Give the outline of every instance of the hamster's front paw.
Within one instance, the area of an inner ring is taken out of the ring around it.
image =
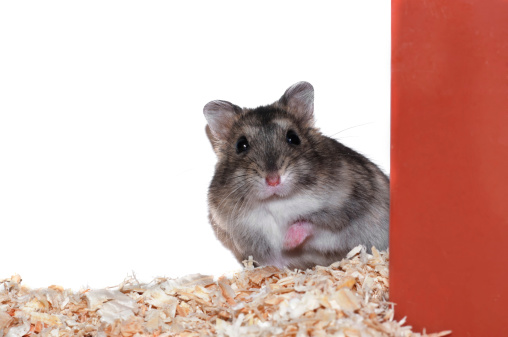
[[[300,246],[307,238],[311,236],[313,231],[313,227],[311,223],[303,221],[294,224],[289,227],[284,238],[283,246],[285,250],[289,250],[294,249]]]

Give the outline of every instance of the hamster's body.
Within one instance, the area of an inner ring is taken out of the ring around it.
[[[205,106],[205,115],[208,121],[207,131],[219,160],[209,190],[210,221],[219,240],[232,251],[240,262],[251,255],[259,264],[303,269],[317,265],[328,265],[342,258],[354,247],[360,244],[381,249],[388,248],[389,196],[389,180],[379,168],[363,156],[333,139],[322,135],[313,125],[313,87],[305,82],[300,82],[289,88],[279,101],[271,105],[252,109],[242,109],[226,101],[213,101]]]

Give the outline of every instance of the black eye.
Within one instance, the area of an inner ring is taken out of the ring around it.
[[[293,130],[290,130],[287,132],[286,139],[289,144],[298,145],[301,143],[300,139],[297,135]]]
[[[250,148],[249,144],[246,138],[246,137],[243,136],[239,138],[236,144],[236,151],[238,154],[244,152]]]

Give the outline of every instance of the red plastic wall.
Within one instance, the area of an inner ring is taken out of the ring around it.
[[[397,319],[408,316],[408,322],[417,331],[453,330],[452,336],[508,336],[508,0],[392,0],[392,135],[391,180],[390,299],[396,303]]]

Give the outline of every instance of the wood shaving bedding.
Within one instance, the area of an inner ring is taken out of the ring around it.
[[[121,337],[148,336],[160,337],[175,336],[333,336],[349,337],[382,336],[421,336],[436,337],[449,335],[451,331],[429,334],[412,333],[410,326],[404,326],[404,321],[394,321],[394,304],[388,301],[388,252],[379,252],[373,247],[371,256],[364,247],[358,246],[349,253],[348,257],[327,267],[318,266],[306,271],[280,270],[272,266],[254,268],[252,259],[244,262],[245,269],[229,277],[223,276],[216,280],[211,276],[197,274],[175,279],[158,278],[147,284],[139,283],[133,276],[112,289],[88,289],[76,292],[57,286],[33,290],[21,285],[19,274],[0,282],[3,286],[0,292],[0,337],[44,336],[51,337],[73,336],[90,337],[116,336]]]

